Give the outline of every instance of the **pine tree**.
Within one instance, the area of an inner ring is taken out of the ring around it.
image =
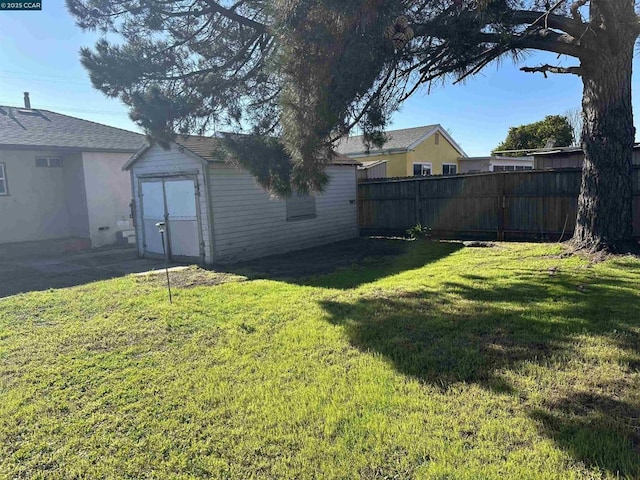
[[[583,144],[585,160],[574,242],[577,247],[592,250],[624,251],[632,244],[632,155],[634,132],[631,99],[631,74],[634,47],[640,28],[633,0],[558,0],[552,4],[536,0],[180,0],[67,0],[68,7],[81,28],[101,30],[119,38],[118,42],[100,41],[93,50],[84,48],[80,56],[96,88],[131,105],[131,115],[153,139],[166,144],[173,134],[231,127],[265,137],[276,137],[282,144],[284,167],[251,166],[262,184],[285,196],[291,190],[282,186],[318,190],[326,183],[324,168],[331,156],[331,143],[357,125],[371,144],[380,144],[390,114],[415,91],[435,81],[466,79],[506,55],[519,62],[522,51],[543,50],[576,59],[576,64],[524,66],[523,72],[579,75],[583,83]]]

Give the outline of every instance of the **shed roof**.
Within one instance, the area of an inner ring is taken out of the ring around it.
[[[223,162],[215,153],[216,149],[220,146],[220,137],[211,137],[192,135],[186,136],[178,135],[174,143],[188,150],[205,161],[212,163]],[[333,165],[359,165],[359,162],[345,155],[336,152],[334,157],[330,163]],[[123,169],[127,169],[151,146],[147,144],[130,158],[128,162],[124,165]]]
[[[362,170],[373,168],[379,165],[387,163],[388,162],[386,159],[384,160],[364,161],[360,163],[362,164],[358,168]]]
[[[68,150],[91,151],[136,152],[145,142],[144,135],[78,118],[46,110],[0,106],[0,147],[7,147],[20,148],[29,147],[53,149],[63,148]]]

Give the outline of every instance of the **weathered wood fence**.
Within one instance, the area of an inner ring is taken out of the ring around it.
[[[358,184],[358,204],[359,224],[362,234],[384,234],[403,233],[409,228],[418,224],[431,229],[432,235],[447,238],[468,238],[510,240],[553,240],[569,238],[574,231],[581,174],[580,168],[558,170],[502,172],[444,177],[427,177],[400,179],[385,179],[365,181]],[[640,237],[640,167],[634,167],[633,177],[634,187],[634,233]]]

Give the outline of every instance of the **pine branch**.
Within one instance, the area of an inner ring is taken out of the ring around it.
[[[265,25],[256,21],[239,14],[233,9],[237,7],[235,6],[231,8],[226,8],[221,5],[215,0],[204,0],[210,9],[231,20],[239,23],[245,26],[252,28],[258,32],[263,33],[267,33],[267,29]],[[238,5],[242,5],[241,1]]]
[[[513,12],[511,24],[518,25],[528,24],[532,26],[540,24],[546,27],[561,31],[575,37],[582,36],[589,26],[580,19],[572,18],[551,13],[565,1],[563,0],[557,3],[546,12],[522,10],[517,10]]]
[[[520,70],[527,73],[542,73],[546,79],[547,77],[547,73],[564,74],[572,74],[580,76],[582,75],[582,71],[581,67],[562,67],[546,64],[535,67],[521,67]]]

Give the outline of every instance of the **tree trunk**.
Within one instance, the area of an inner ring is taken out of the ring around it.
[[[585,153],[580,196],[578,202],[577,224],[572,243],[579,248],[594,251],[624,252],[635,248],[632,236],[632,161],[635,132],[632,112],[631,81],[633,50],[636,37],[634,33],[619,31],[614,34],[604,31],[596,41],[599,45],[594,54],[581,59],[583,90],[583,118],[582,147]],[[624,26],[620,24],[620,30],[624,30]]]

